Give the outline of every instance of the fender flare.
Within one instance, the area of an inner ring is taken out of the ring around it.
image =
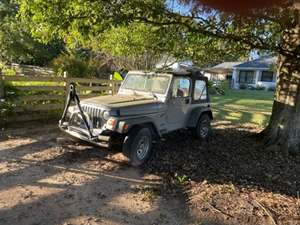
[[[129,131],[135,127],[146,127],[150,128],[153,135],[156,136],[161,136],[161,135],[155,123],[151,118],[147,117],[143,116],[145,117],[134,118],[125,120],[119,122],[120,124],[124,124],[125,123],[129,125],[129,127],[126,133],[131,132]],[[121,128],[119,129],[116,130],[121,133]]]
[[[196,127],[198,121],[201,116],[201,115],[205,114],[209,114],[208,115],[212,121],[213,119],[213,115],[211,109],[209,108],[205,109],[197,108],[195,109],[191,112],[190,117],[187,124],[187,127]]]

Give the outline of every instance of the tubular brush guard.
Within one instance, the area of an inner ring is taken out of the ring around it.
[[[76,92],[76,86],[74,83],[70,83],[69,87],[69,91],[66,100],[66,104],[61,118],[59,121],[59,127],[61,128],[65,128],[64,124],[67,114],[69,106],[70,108],[71,102],[74,102],[77,106],[81,115],[85,126],[87,130],[89,135],[89,139],[91,140],[95,138],[92,133],[86,117],[80,105],[80,101],[78,96]]]

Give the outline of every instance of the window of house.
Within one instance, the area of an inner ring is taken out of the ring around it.
[[[241,70],[239,73],[239,83],[253,84],[255,80],[254,79],[254,71],[246,70]]]
[[[187,78],[177,78],[174,80],[172,92],[172,97],[188,97],[190,92],[190,80]]]
[[[226,76],[226,80],[232,80],[232,74],[227,74]]]
[[[195,84],[194,97],[193,95],[194,100],[198,101],[199,100],[206,100],[207,98],[207,90],[205,81],[201,80],[196,80]]]
[[[261,77],[261,81],[266,82],[272,82],[273,80],[273,72],[271,71],[262,71]]]

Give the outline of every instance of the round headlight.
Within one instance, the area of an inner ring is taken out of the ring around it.
[[[108,120],[110,118],[110,114],[109,111],[104,111],[103,114],[103,118],[104,120]]]

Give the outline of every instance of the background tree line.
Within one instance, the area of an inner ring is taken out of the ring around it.
[[[0,59],[3,64],[16,63],[43,66],[51,66],[58,74],[62,74],[65,70],[74,76],[98,76],[102,73],[107,71],[107,62],[112,60],[117,68],[136,69],[152,69],[161,59],[170,57],[180,60],[193,60],[199,67],[207,67],[225,61],[234,61],[248,58],[249,50],[237,43],[204,35],[195,34],[186,30],[181,30],[181,26],[164,26],[141,22],[127,22],[123,19],[124,15],[115,15],[119,22],[104,20],[100,23],[92,20],[92,15],[99,13],[99,7],[92,9],[92,2],[72,1],[61,7],[62,2],[38,1],[35,6],[31,1],[3,0],[0,4]],[[84,22],[73,17],[74,9],[78,15],[82,15],[82,19],[91,18]],[[60,22],[64,23],[65,29],[54,27],[54,22],[57,26]],[[37,14],[28,13],[28,10],[38,10]],[[47,7],[50,11],[40,10],[40,7]],[[90,13],[91,17],[85,18],[84,14]],[[48,20],[42,23],[41,18]],[[63,8],[71,4],[69,9]],[[95,3],[101,5],[101,1]],[[62,13],[69,16],[64,17]]]

